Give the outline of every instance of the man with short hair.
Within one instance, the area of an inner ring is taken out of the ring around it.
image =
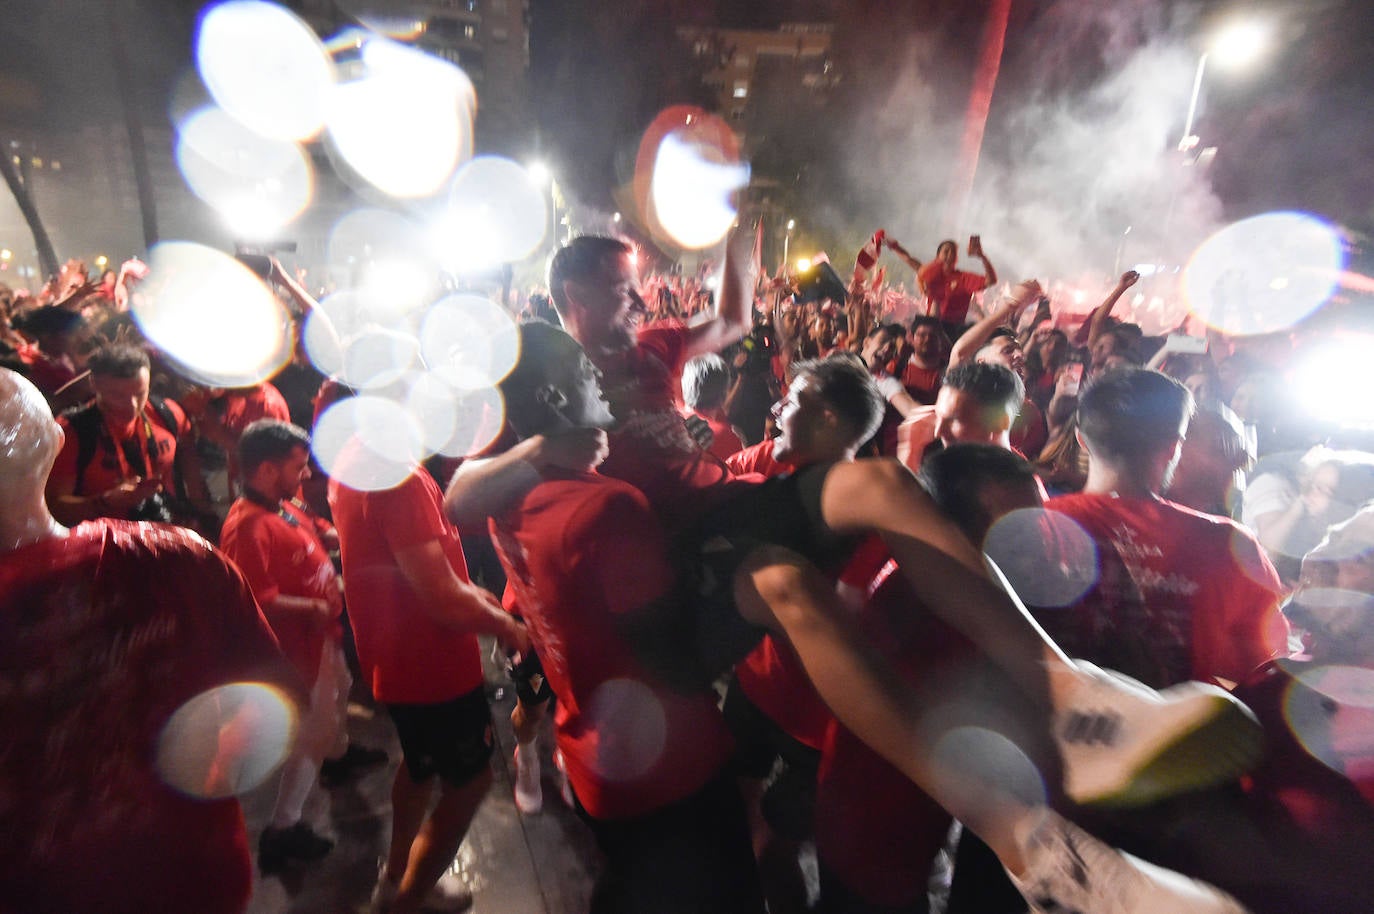
[[[87,911],[133,914],[166,911],[243,914],[252,890],[252,867],[239,796],[258,786],[290,746],[293,706],[306,689],[281,654],[244,578],[231,563],[196,534],[182,528],[101,518],[66,529],[48,512],[44,498],[45,480],[62,445],[63,433],[38,390],[12,371],[0,370],[0,720],[4,721],[4,751],[0,752],[0,794],[5,826],[0,835],[0,908],[41,914]]]
[[[936,442],[943,448],[958,443],[979,443],[992,444],[1011,450],[1010,430],[1025,400],[1023,382],[1012,370],[999,364],[968,361],[956,364],[948,371],[934,405],[914,415],[899,431],[898,458],[909,467],[918,470],[925,455]]]
[[[283,421],[264,419],[248,424],[239,440],[236,463],[242,467],[242,495],[231,505],[222,529],[221,547],[244,573],[285,654],[311,688],[310,704],[302,710],[296,747],[283,765],[275,806],[259,843],[259,867],[264,874],[279,872],[293,862],[309,862],[326,855],[334,843],[316,834],[302,819],[303,808],[325,760],[347,757],[354,766],[385,763],[386,753],[348,746],[346,726],[347,700],[352,681],[343,653],[341,624],[342,594],[330,557],[315,531],[315,521],[293,503],[303,480],[310,476],[310,438],[303,429]]]
[[[98,517],[168,521],[176,520],[172,506],[181,489],[203,489],[203,481],[178,468],[179,442],[190,429],[184,414],[175,402],[150,396],[150,363],[145,351],[129,344],[112,344],[95,351],[87,361],[95,402],[60,416],[65,439],[47,486],[47,499],[55,517],[67,525]]]
[[[918,316],[912,319],[908,336],[911,355],[904,367],[901,380],[908,393],[916,402],[928,405],[933,403],[947,364],[948,341],[938,319],[930,316]]]
[[[1059,614],[1053,620],[1068,627],[1059,634],[1085,656],[1101,656],[1111,645],[1084,642],[1128,639],[1150,657],[1146,668],[1124,671],[1158,688],[1191,679],[1235,683],[1243,681],[1263,663],[1286,654],[1288,628],[1278,608],[1284,588],[1253,534],[1226,518],[1198,513],[1160,498],[1174,468],[1193,405],[1187,389],[1166,375],[1142,369],[1125,369],[1102,374],[1084,390],[1078,406],[1079,439],[1089,455],[1088,481],[1082,493],[1054,498],[1047,506],[1072,518],[1103,547],[1119,554],[1143,600],[1143,614],[1130,618],[1101,617]]]

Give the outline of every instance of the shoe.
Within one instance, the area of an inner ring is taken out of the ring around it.
[[[532,742],[526,747],[527,751],[522,754],[521,747],[517,745],[514,752],[514,761],[516,772],[514,792],[515,804],[521,813],[533,815],[542,809],[541,766],[536,744]]]
[[[351,780],[363,771],[382,766],[389,762],[389,755],[384,750],[367,748],[355,743],[350,742],[342,755],[334,759],[326,759],[320,766],[320,783],[327,787],[336,787]]]
[[[576,809],[576,798],[567,772],[565,760],[561,751],[554,749],[553,760],[559,775],[560,796],[569,809]]]
[[[1064,763],[1065,793],[1076,803],[1109,807],[1130,807],[1146,805],[1172,795],[1212,786],[1238,777],[1259,761],[1263,750],[1263,735],[1256,717],[1226,690],[1193,681],[1156,691],[1128,677],[1075,660],[1085,675],[1084,683],[1072,697],[1068,707],[1055,710],[1054,735]]]
[[[333,849],[334,842],[317,834],[305,822],[298,822],[287,828],[266,828],[261,835],[258,846],[258,861],[260,871],[265,874],[280,872],[295,863],[308,863],[321,859]]]
[[[450,867],[426,896],[420,908],[426,911],[449,912],[466,910],[472,906],[474,898],[461,876]],[[399,891],[399,884],[389,880],[383,865],[369,905],[369,914],[383,914],[390,909]]]
[[[1210,885],[1148,863],[1110,847],[1048,809],[1036,822],[1028,822],[1014,832],[1026,859],[1026,869],[1020,877],[1012,876],[1012,882],[1027,900],[1032,914],[1219,914],[1247,914],[1247,910],[1232,897]]]

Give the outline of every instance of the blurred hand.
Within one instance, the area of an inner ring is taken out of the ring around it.
[[[135,507],[162,489],[161,480],[156,478],[135,478],[134,480],[126,481],[103,493],[100,500],[105,508],[121,516],[125,515]]]
[[[1021,282],[1012,288],[1009,297],[1009,302],[1014,312],[1018,312],[1032,301],[1036,301],[1043,296],[1043,290],[1037,280],[1029,279]]]
[[[1123,291],[1134,285],[1140,279],[1140,274],[1132,269],[1122,274],[1119,280],[1117,287]]]
[[[685,427],[697,446],[703,450],[708,450],[714,441],[714,434],[708,422],[700,416],[694,415],[684,417]]]

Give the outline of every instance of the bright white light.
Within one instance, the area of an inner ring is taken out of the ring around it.
[[[1342,239],[1330,226],[1312,216],[1295,212],[1275,212],[1242,220],[1217,232],[1195,251],[1183,276],[1183,288],[1190,311],[1210,325],[1237,335],[1272,333],[1290,327],[1326,302],[1334,290],[1345,262]]]
[[[1157,265],[1152,263],[1137,264],[1131,269],[1135,272],[1142,278],[1154,275],[1159,269]]]
[[[799,258],[796,263],[797,270],[800,272],[804,272],[810,269],[812,265],[810,258]]]
[[[1292,388],[1297,406],[1307,415],[1320,422],[1355,428],[1374,428],[1374,400],[1368,393],[1374,385],[1374,365],[1369,358],[1374,351],[1374,335],[1343,333],[1301,355],[1294,367]]]
[[[795,220],[789,219],[787,222],[786,227],[789,232],[795,229]]]
[[[736,212],[730,198],[733,193],[748,184],[749,168],[746,164],[724,161],[718,149],[709,143],[695,142],[688,131],[676,130],[665,136],[658,149],[654,164],[650,190],[652,203],[658,222],[674,241],[688,249],[699,249],[715,244],[723,238],[735,221]]]
[[[486,387],[462,392],[457,402],[453,433],[450,440],[437,451],[447,456],[468,456],[484,450],[502,433],[505,423],[505,410],[503,398],[496,387]]]
[[[481,270],[522,260],[538,248],[544,239],[549,217],[547,196],[526,170],[511,160],[483,155],[462,168],[452,182],[447,209],[435,222],[430,235],[435,257],[456,273]]]
[[[1269,31],[1263,24],[1253,21],[1234,23],[1218,34],[1209,52],[1218,62],[1228,66],[1242,67],[1255,61],[1266,49],[1269,41]]]
[[[526,166],[526,170],[531,180],[542,187],[549,184],[552,179],[552,174],[547,164],[541,161],[535,161],[530,163]]]
[[[324,122],[326,101],[334,81],[334,69],[329,56],[311,28],[291,12],[278,4],[245,0],[234,0],[212,7],[201,20],[196,49],[198,69],[209,92],[219,105],[248,127],[264,137],[286,140],[309,139],[319,131]]]
[[[413,417],[393,400],[376,396],[363,395],[338,401],[321,415],[312,433],[312,449],[319,463],[329,475],[345,485],[361,491],[377,491],[392,488],[406,480],[425,455],[422,433]]]
[[[1029,508],[1012,511],[1000,518],[988,532],[983,550],[1000,568],[1018,595],[1029,605],[1044,608],[1069,606],[1081,598],[1096,582],[1099,575],[1098,552],[1092,537],[1067,515],[1046,509]]]
[[[231,387],[251,386],[268,379],[289,359],[291,351],[290,317],[279,301],[257,276],[237,260],[214,249],[187,242],[165,242],[154,247],[149,258],[150,278],[132,304],[133,316],[146,336],[173,360],[188,377],[210,386]]]
[[[337,86],[329,99],[327,123],[335,149],[358,175],[384,193],[405,199],[433,195],[447,181],[459,163],[470,155],[476,96],[471,82],[461,70],[445,61],[390,41],[373,38],[362,47],[365,76]]]
[[[462,391],[494,386],[514,368],[519,350],[519,336],[517,324],[509,314],[489,299],[471,295],[458,295],[446,298],[432,306],[425,316],[420,333],[421,352],[428,368],[450,385]]]
[[[374,260],[392,257],[413,259],[423,247],[424,237],[416,225],[396,212],[375,208],[361,208],[350,212],[337,221],[331,231],[328,243],[328,261],[334,265],[365,264]]]
[[[420,258],[388,255],[368,263],[363,269],[362,282],[358,290],[359,299],[365,313],[372,319],[390,323],[422,307],[430,297],[437,280],[431,265]]]
[[[295,705],[278,690],[265,684],[246,682],[219,686],[195,696],[172,715],[159,736],[156,753],[156,769],[164,782],[187,796],[210,799],[241,795],[261,784],[278,766],[291,749],[296,729]]]
[[[413,336],[399,330],[371,325],[343,340],[343,366],[339,377],[351,387],[370,390],[389,386],[408,373],[418,360],[418,343]]]
[[[213,107],[198,111],[184,122],[177,139],[176,158],[190,190],[220,212],[230,230],[241,236],[257,238],[273,236],[309,204],[313,189],[312,170],[303,152],[294,142],[268,138],[250,129],[224,111]]]

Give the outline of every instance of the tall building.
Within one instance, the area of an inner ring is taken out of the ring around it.
[[[751,104],[761,88],[782,84],[801,88],[808,92],[823,92],[835,79],[830,54],[833,26],[825,23],[785,23],[775,30],[747,30],[686,27],[679,29],[678,34],[691,48],[694,55],[707,62],[706,83],[716,94],[718,111],[730,121],[737,131],[747,132]],[[770,96],[763,103],[777,104],[786,100]]]

